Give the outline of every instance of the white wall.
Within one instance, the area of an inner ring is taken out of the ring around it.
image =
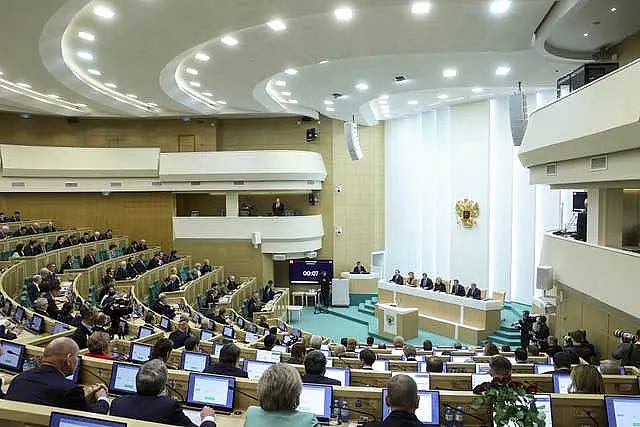
[[[500,99],[456,106],[386,122],[387,239],[386,272],[399,268],[403,272],[427,272],[433,277],[459,278],[464,284],[475,282],[483,289],[506,292],[509,299],[530,303],[534,294],[535,266],[540,255],[544,231],[560,228],[561,193],[546,186],[535,187],[529,184],[527,170],[520,163],[518,156],[519,149],[513,146],[510,132],[507,99]],[[458,224],[455,215],[455,203],[465,197],[479,202],[480,215],[476,227],[467,229]],[[535,95],[527,98],[531,109],[543,105],[552,97]]]

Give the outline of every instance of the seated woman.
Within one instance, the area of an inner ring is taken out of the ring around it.
[[[68,301],[63,304],[63,305],[58,315],[57,320],[61,322],[66,324],[71,325],[74,319],[73,313],[74,309],[74,307],[72,303]]]
[[[201,274],[203,275],[207,273],[212,271],[212,267],[210,263],[209,259],[204,259],[202,265],[200,269]]]
[[[39,314],[43,316],[48,317],[47,309],[49,303],[47,299],[43,297],[40,297],[35,300],[34,305],[34,311]]]
[[[163,287],[162,291],[165,292],[171,292],[180,290],[182,282],[178,275],[174,274],[171,274],[166,280],[166,282]]]
[[[569,393],[582,394],[604,394],[604,384],[602,376],[594,366],[590,365],[576,365],[572,370],[570,375],[572,382],[569,388]]]
[[[418,286],[418,282],[416,278],[415,277],[414,272],[409,272],[408,275],[406,284],[409,286],[413,287],[417,287]]]
[[[446,286],[443,281],[441,277],[437,277],[436,280],[434,287],[434,291],[437,292],[446,292]]]
[[[96,331],[91,334],[88,339],[87,344],[89,352],[84,355],[86,356],[108,360],[112,360],[112,358],[109,354],[109,349],[110,337],[108,333],[101,331]]]
[[[265,316],[260,316],[258,320],[258,326],[263,327],[261,328],[269,329],[270,327]]]
[[[258,383],[257,392],[260,407],[250,406],[246,412],[245,427],[286,427],[290,426],[303,427],[312,427],[320,425],[314,414],[299,411],[295,408],[299,405],[302,388],[302,382],[297,370],[292,366],[279,363],[265,370]]]
[[[484,356],[494,356],[499,354],[499,350],[496,344],[492,342],[487,342],[484,348]]]

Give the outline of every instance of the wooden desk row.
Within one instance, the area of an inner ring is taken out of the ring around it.
[[[72,234],[80,236],[85,232],[92,232],[92,229],[88,227],[82,227],[80,228],[70,229],[47,233],[42,233],[31,235],[12,237],[0,240],[0,252],[13,251],[17,245],[17,244],[22,243],[26,246],[30,240],[44,240],[47,244],[52,244],[57,240],[58,236],[62,235],[66,237]],[[2,222],[0,226],[4,225]]]
[[[142,301],[148,301],[150,294],[150,286],[157,282],[162,283],[169,275],[170,268],[176,268],[179,272],[184,266],[191,267],[191,256],[186,256],[177,260],[147,271],[136,277],[135,279],[116,282],[116,286],[119,292],[128,292],[132,287],[134,290],[137,297]]]

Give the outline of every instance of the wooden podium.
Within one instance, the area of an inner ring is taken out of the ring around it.
[[[406,339],[411,339],[418,336],[418,308],[410,308],[398,307],[392,304],[376,304],[375,309],[379,327],[379,334],[388,338],[393,338],[399,335]]]

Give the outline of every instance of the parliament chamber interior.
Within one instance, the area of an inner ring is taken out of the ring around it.
[[[0,2],[0,185],[0,425],[9,427],[298,426],[417,426],[628,427],[640,425],[640,291],[635,284],[640,274],[640,6],[636,0],[467,0],[237,1],[24,0]]]

